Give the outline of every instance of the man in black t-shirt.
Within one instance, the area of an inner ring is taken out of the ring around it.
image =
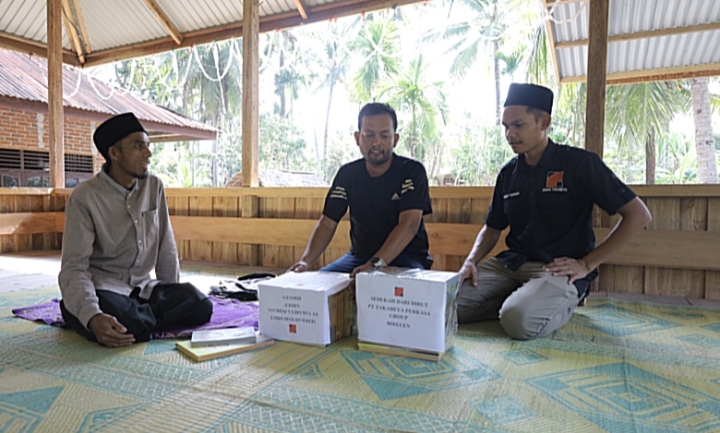
[[[300,261],[288,270],[298,272],[306,271],[325,250],[334,236],[338,223],[349,208],[351,248],[349,252],[338,260],[324,267],[320,271],[345,272],[354,277],[357,273],[374,267],[391,266],[429,269],[432,263],[428,253],[428,239],[422,216],[432,213],[426,170],[420,162],[394,154],[393,150],[398,142],[396,113],[388,104],[371,103],[364,106],[360,111],[355,139],[363,158],[344,165],[340,168],[326,197],[323,213],[314,230]]]
[[[556,144],[548,138],[553,96],[548,88],[527,84],[512,84],[507,97],[503,117],[506,139],[517,156],[505,165],[499,173],[486,222],[461,270],[464,281],[458,296],[458,321],[463,322],[499,319],[503,328],[513,338],[524,340],[547,336],[567,323],[579,301],[585,297],[590,283],[598,274],[598,266],[630,242],[652,219],[643,202],[607,168],[598,155],[581,149]],[[618,213],[623,217],[604,241],[596,247],[592,222],[593,208],[596,204],[610,214]],[[496,245],[503,230],[509,226],[510,230],[506,238],[508,249],[497,256],[480,262]]]

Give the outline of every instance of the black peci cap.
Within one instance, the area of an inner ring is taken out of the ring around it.
[[[539,109],[551,114],[552,110],[554,96],[552,91],[549,88],[532,84],[511,83],[504,106],[521,105]]]
[[[93,140],[97,148],[106,160],[108,160],[108,149],[122,139],[135,132],[146,132],[142,125],[133,113],[124,113],[113,117],[105,121],[96,129],[93,135]]]

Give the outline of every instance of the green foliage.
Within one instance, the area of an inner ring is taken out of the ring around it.
[[[207,187],[212,186],[211,180],[209,175],[211,168],[211,158],[206,154],[199,154],[195,149],[195,143],[181,142],[175,144],[161,143],[153,146],[152,169],[167,187],[189,188],[194,187]]]
[[[301,170],[306,171],[312,169],[312,163],[304,155],[307,144],[301,136],[301,132],[291,119],[285,118],[277,114],[262,113],[260,117],[259,133],[263,138],[263,144],[259,150],[259,161],[261,167],[284,170]]]
[[[505,140],[503,128],[495,125],[479,125],[474,123],[468,115],[465,126],[460,137],[459,147],[455,151],[454,163],[451,172],[456,184],[461,185],[493,185],[501,167],[513,157],[513,153]]]
[[[605,124],[607,135],[612,139],[630,146],[634,150],[642,150],[647,134],[651,129],[657,132],[666,131],[676,112],[689,110],[691,102],[688,93],[683,91],[675,82],[650,82],[627,85],[611,86],[607,88],[606,105],[606,120]]]
[[[377,99],[375,92],[379,82],[386,78],[391,79],[399,73],[401,66],[398,54],[400,50],[399,27],[390,14],[369,14],[367,24],[361,27],[355,39],[349,42],[348,48],[357,56],[362,58],[361,66],[353,74],[351,94],[355,100],[362,101],[373,101]]]
[[[397,110],[401,139],[396,152],[421,160],[432,178],[464,185],[493,185],[499,169],[514,156],[504,137],[503,129],[482,116],[484,106],[500,107],[502,87],[518,79],[556,87],[555,72],[544,21],[534,0],[451,0],[398,8],[263,34],[260,54],[261,90],[259,141],[260,168],[315,171],[330,181],[341,165],[360,157],[353,138],[354,120],[348,123],[338,107],[358,109],[368,101],[389,102]],[[118,63],[115,70],[119,84],[158,104],[220,129],[217,145],[211,149],[186,143],[161,143],[154,146],[153,170],[163,175],[169,185],[222,185],[242,168],[241,81],[242,42],[235,39]],[[688,84],[677,82],[608,87],[607,95],[605,161],[621,178],[634,183],[645,182],[645,150],[655,146],[657,183],[691,183],[698,178],[693,139],[670,129],[676,114],[690,111]],[[586,90],[585,83],[557,87],[550,137],[558,143],[584,147]],[[474,76],[490,76],[481,95],[493,92],[495,99],[480,99],[476,85],[464,87]],[[478,109],[453,107],[458,91],[461,102],[472,101]],[[720,99],[711,94],[712,107],[720,107]],[[720,137],[716,136],[716,149],[720,151]]]
[[[429,82],[427,75],[427,70],[422,54],[411,61],[407,68],[393,84],[387,86],[379,93],[379,97],[386,97],[392,106],[401,113],[399,117],[403,120],[401,129],[402,135],[402,143],[410,157],[423,161],[431,143],[436,140],[439,133],[439,122],[446,125],[447,110],[446,97],[442,89],[443,83],[439,81]]]

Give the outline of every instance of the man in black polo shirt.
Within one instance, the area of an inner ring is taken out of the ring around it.
[[[465,279],[458,297],[458,318],[460,322],[499,319],[504,329],[512,338],[524,340],[547,336],[567,323],[579,301],[586,297],[590,282],[598,275],[598,266],[622,248],[650,222],[651,216],[643,202],[607,168],[598,155],[582,149],[555,144],[548,137],[554,93],[547,88],[530,84],[512,84],[507,97],[503,117],[506,139],[517,156],[504,166],[499,173],[486,222],[461,270]],[[613,216],[617,212],[623,217],[607,238],[596,247],[592,225],[592,215],[594,203]],[[510,230],[505,242],[509,249],[479,263],[496,245],[503,230],[509,226]]]
[[[365,270],[388,265],[424,269],[429,269],[432,263],[428,253],[428,238],[423,222],[423,215],[432,213],[426,171],[420,162],[394,154],[393,150],[398,143],[397,118],[395,111],[387,104],[371,103],[364,106],[360,111],[355,139],[363,158],[344,165],[340,168],[326,197],[324,211],[313,232],[300,261],[288,270],[298,272],[306,271],[327,248],[337,228],[338,223],[350,207],[350,225],[351,249],[346,255],[320,270],[350,273],[352,277]]]

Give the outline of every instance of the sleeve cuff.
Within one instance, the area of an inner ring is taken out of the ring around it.
[[[88,323],[92,317],[99,314],[103,314],[102,310],[100,309],[98,304],[91,304],[82,308],[77,318],[85,327],[89,329],[88,327]]]

